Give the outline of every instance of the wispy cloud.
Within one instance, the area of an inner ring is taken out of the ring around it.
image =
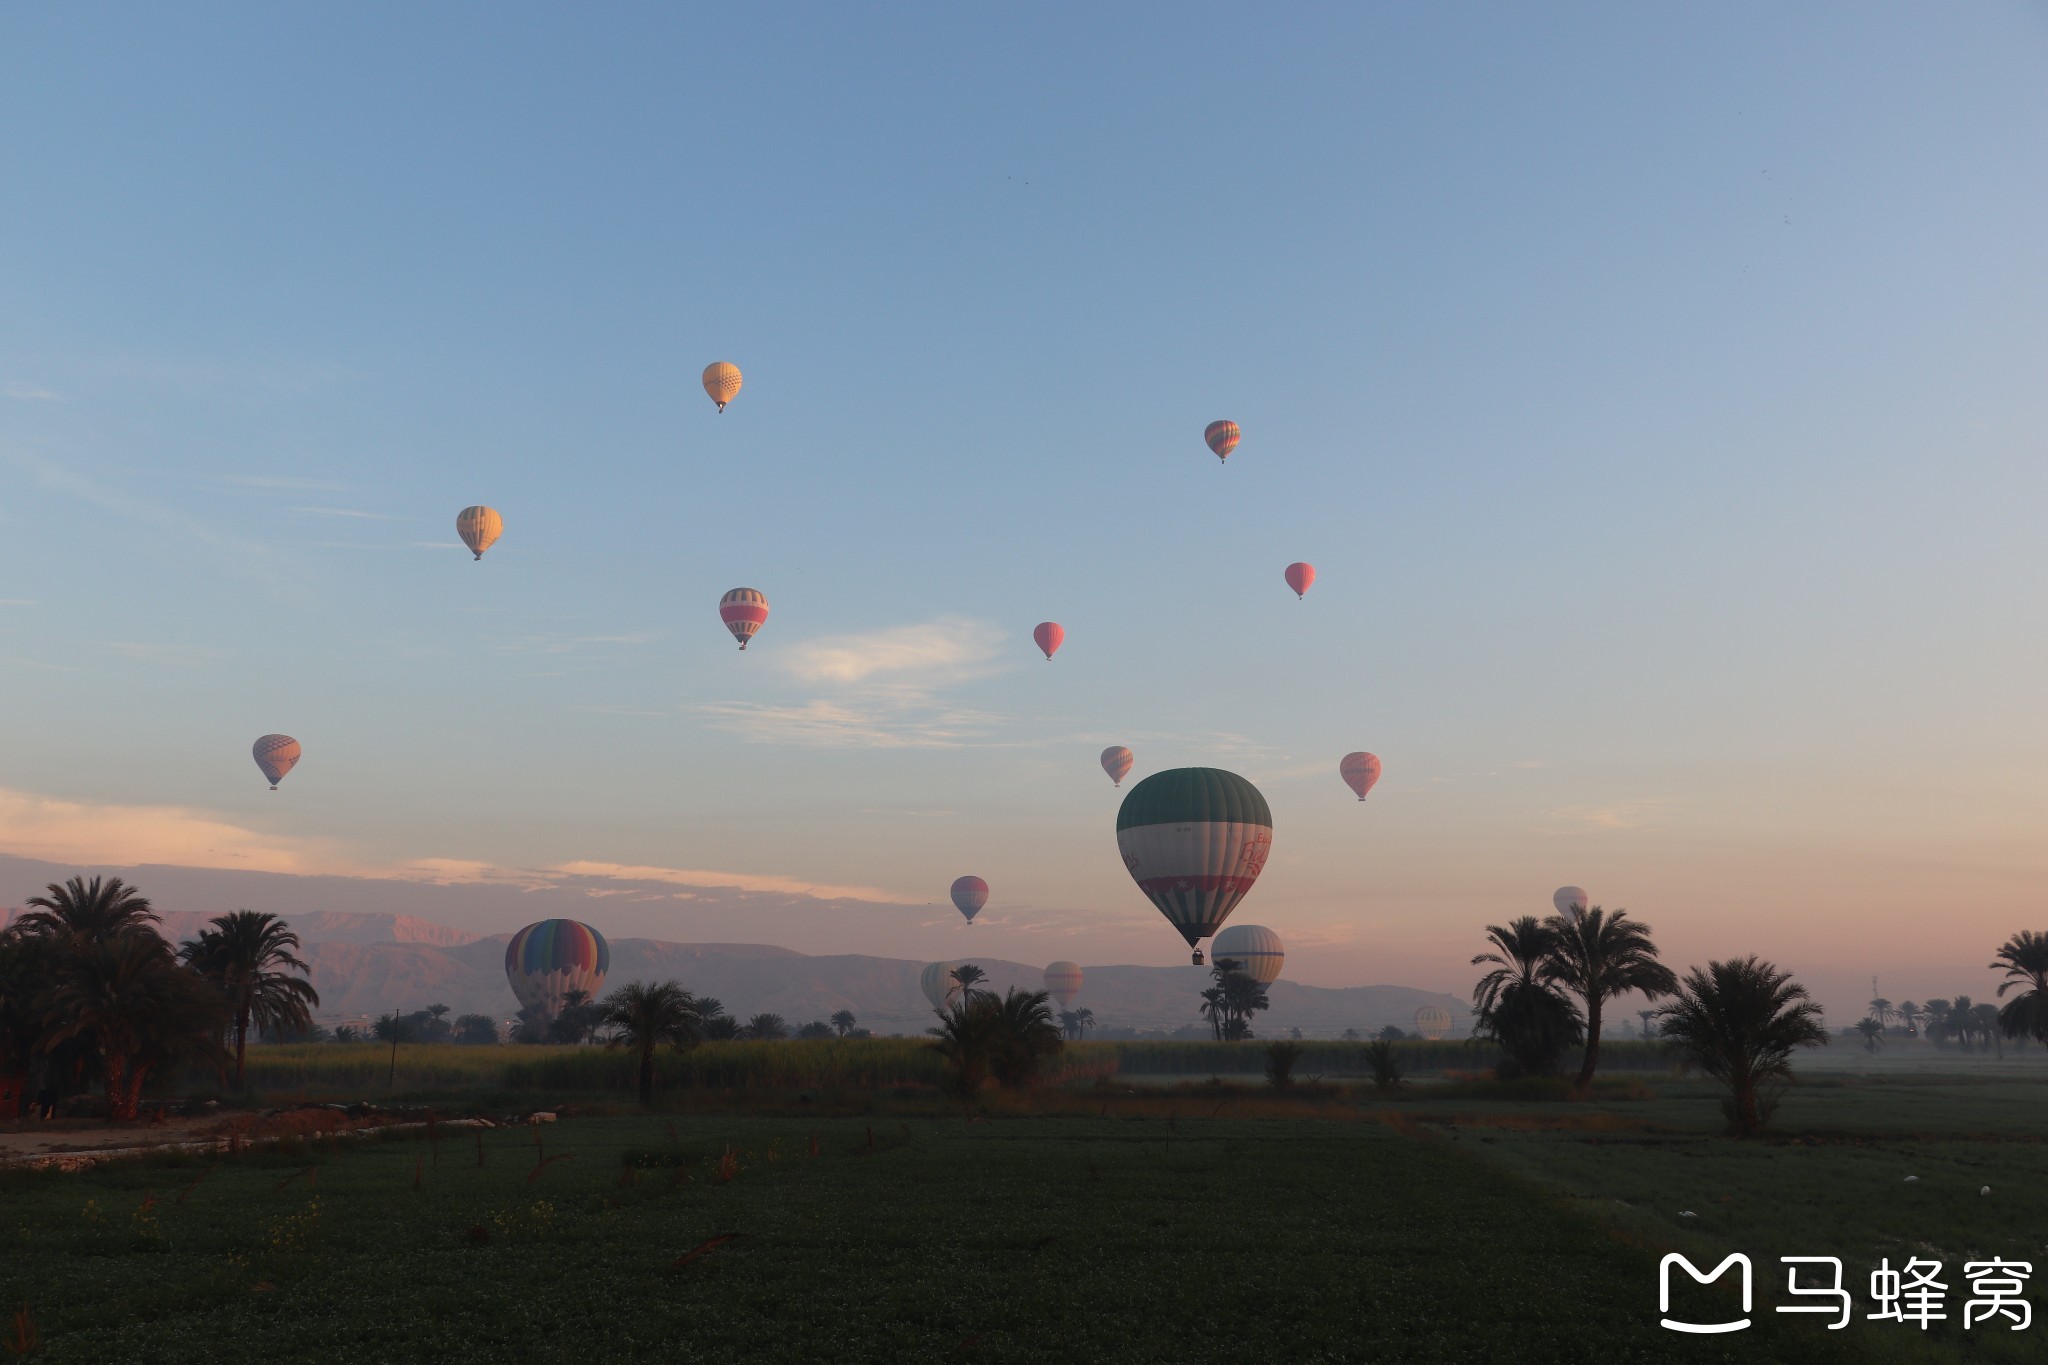
[[[736,889],[741,891],[795,895],[825,900],[847,900],[890,904],[905,903],[908,898],[879,888],[826,884],[784,876],[585,861],[577,861],[552,865],[547,871],[573,877],[633,882],[650,882],[706,889]]]
[[[762,743],[835,748],[959,748],[989,738],[1007,718],[990,713],[951,707],[928,708],[915,704],[853,704],[818,700],[792,706],[742,702],[707,703],[692,708],[716,728]]]
[[[573,655],[600,649],[642,646],[660,640],[660,632],[646,631],[605,634],[529,634],[505,638],[492,644],[496,652],[508,654]]]
[[[215,647],[172,643],[114,641],[103,643],[102,647],[113,654],[133,660],[183,667],[193,667],[233,656],[233,651]]]
[[[240,826],[211,813],[178,806],[117,805],[66,801],[0,788],[0,852],[53,862],[89,865],[132,865],[147,864],[283,872],[305,875],[355,872],[356,868],[331,841],[270,835]]]
[[[302,506],[288,509],[293,512],[306,515],[381,521],[391,521],[399,519],[393,515],[343,508]]]
[[[31,606],[40,605],[37,599],[25,599],[5,598],[0,600],[0,606]]]
[[[134,866],[147,864],[458,885],[500,885],[529,890],[573,889],[630,896],[656,891],[668,900],[697,889],[884,904],[914,904],[914,898],[871,886],[831,884],[787,875],[576,860],[538,868],[509,868],[475,860],[431,856],[381,864],[357,857],[336,840],[268,834],[213,812],[175,805],[132,805],[71,801],[0,788],[0,854],[85,866]]]
[[[1553,819],[1593,830],[1629,830],[1657,826],[1667,822],[1674,803],[1670,798],[1644,798],[1560,808],[1547,812]]]
[[[894,627],[867,633],[830,636],[796,644],[785,652],[786,666],[804,681],[847,685],[887,681],[925,688],[943,686],[983,674],[1003,643],[1003,634],[989,623],[959,618],[943,618],[927,623]]]
[[[34,457],[17,455],[15,460],[45,488],[66,493],[124,519],[169,532],[245,558],[275,562],[267,546],[227,533],[182,512],[103,486],[75,470]]]
[[[285,476],[261,475],[203,475],[198,477],[203,482],[256,490],[311,493],[353,492],[350,485],[332,480]]]
[[[59,402],[64,401],[60,394],[32,381],[16,379],[0,384],[0,392],[10,399],[29,401],[46,401]]]

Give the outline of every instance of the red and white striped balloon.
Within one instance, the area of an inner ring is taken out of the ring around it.
[[[765,595],[752,588],[735,588],[722,597],[719,608],[721,619],[738,642],[740,650],[745,650],[749,641],[767,619],[769,612],[769,605]]]
[[[1101,765],[1119,789],[1121,782],[1133,768],[1134,754],[1129,748],[1121,746],[1112,746],[1103,750],[1101,756]]]

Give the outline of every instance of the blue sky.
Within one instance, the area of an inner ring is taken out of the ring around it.
[[[1568,880],[1650,919],[1678,956],[1761,950],[1817,971],[1978,959],[2037,912],[2044,857],[2042,507],[2048,16],[2042,7],[1299,6],[1252,24],[1240,6],[1012,10],[483,6],[13,11],[0,21],[0,701],[0,852],[322,870],[594,865],[696,870],[934,900],[964,871],[996,888],[975,941],[1002,952],[1031,925],[1082,960],[1176,960],[1181,949],[1124,878],[1096,750],[1129,742],[1139,770],[1214,761],[1258,780],[1277,812],[1275,861],[1240,915],[1287,935],[1301,979],[1457,986],[1481,924],[1542,906]],[[716,622],[717,596],[742,584],[768,593],[774,616],[743,657]],[[308,757],[272,798],[246,747],[271,729],[298,735]],[[505,539],[477,566],[454,543],[454,512],[480,500],[505,514]],[[870,950],[957,956],[955,928],[936,915]],[[1334,775],[1348,749],[1381,753],[1388,775],[1360,809]],[[863,927],[824,903],[790,947],[864,945]],[[711,359],[740,364],[747,388],[721,417],[696,384]],[[1220,468],[1199,435],[1227,415],[1246,438]],[[1069,629],[1051,666],[1029,644],[1043,618]],[[1296,558],[1322,575],[1298,604],[1279,575]],[[706,936],[681,904],[668,937]]]

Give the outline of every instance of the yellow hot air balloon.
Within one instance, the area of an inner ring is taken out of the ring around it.
[[[468,507],[458,514],[456,525],[459,535],[467,547],[471,549],[476,561],[502,534],[502,518],[498,512],[487,506],[476,505]]]
[[[742,376],[739,368],[729,362],[719,361],[707,366],[703,373],[702,380],[703,387],[721,414],[729,401],[736,396],[742,385]]]

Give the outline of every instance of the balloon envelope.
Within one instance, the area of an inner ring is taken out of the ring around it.
[[[298,742],[290,736],[279,734],[267,734],[256,740],[251,750],[254,760],[273,790],[300,759],[301,748]]]
[[[1049,621],[1040,623],[1033,631],[1034,640],[1049,662],[1062,645],[1064,638],[1064,629],[1059,623]]]
[[[1225,460],[1237,446],[1241,438],[1241,430],[1234,421],[1220,420],[1209,423],[1205,430],[1203,439],[1220,460]]]
[[[1134,755],[1128,747],[1112,746],[1103,750],[1101,756],[1101,765],[1106,773],[1112,778],[1114,784],[1120,787],[1121,782],[1130,772],[1134,762]]]
[[[1047,991],[1063,1009],[1069,1006],[1081,991],[1084,979],[1083,969],[1074,962],[1062,960],[1049,964],[1044,970],[1044,983]]]
[[[505,966],[508,983],[524,1008],[540,1007],[550,1018],[560,1013],[567,992],[580,989],[593,1001],[598,997],[610,964],[609,947],[601,934],[590,926],[568,919],[550,919],[531,924],[516,933],[506,947]]]
[[[1583,888],[1575,886],[1565,886],[1557,889],[1553,895],[1553,905],[1559,915],[1574,919],[1586,909],[1590,903],[1588,894]]]
[[[1243,924],[1229,926],[1217,935],[1211,946],[1210,956],[1213,963],[1228,959],[1237,961],[1242,969],[1262,985],[1270,985],[1279,978],[1285,959],[1284,945],[1277,933],[1263,926]]]
[[[1354,791],[1360,801],[1364,800],[1381,775],[1382,766],[1379,758],[1372,753],[1360,751],[1346,755],[1340,762],[1340,775],[1345,783]]]
[[[703,373],[702,382],[707,395],[713,400],[720,412],[739,391],[742,385],[741,371],[729,362],[719,361],[707,366]]]
[[[922,993],[935,1010],[943,1010],[960,991],[958,983],[953,980],[951,974],[960,964],[952,962],[935,962],[924,967],[920,975],[919,986]]]
[[[745,650],[748,642],[765,622],[769,614],[769,605],[765,595],[752,588],[734,588],[721,597],[719,608],[721,619],[734,637],[738,640],[740,649]]]
[[[1439,1040],[1449,1035],[1453,1021],[1448,1011],[1438,1006],[1424,1006],[1417,1009],[1414,1016],[1414,1030],[1428,1040]]]
[[[1272,822],[1269,807],[1259,790],[1241,776],[1215,768],[1178,768],[1156,773],[1139,782],[1121,803],[1116,823],[1118,843],[1128,870],[1144,893],[1191,946],[1215,933],[1257,880],[1272,849]]]
[[[971,924],[975,915],[986,903],[989,893],[988,884],[978,876],[962,876],[952,884],[950,892],[953,904]]]
[[[502,518],[498,512],[488,507],[479,505],[465,508],[458,515],[456,524],[459,535],[467,547],[471,549],[475,559],[480,560],[482,553],[498,539],[502,532]]]
[[[1298,598],[1304,597],[1306,592],[1315,580],[1316,572],[1313,566],[1304,562],[1297,562],[1287,566],[1284,574],[1287,585],[1297,593]]]

